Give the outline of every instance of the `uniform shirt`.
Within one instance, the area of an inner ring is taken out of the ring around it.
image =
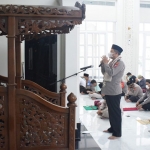
[[[143,79],[139,81],[139,85],[142,89],[146,89],[146,82],[145,78],[141,78]]]
[[[125,65],[123,61],[121,60],[120,60],[115,64],[117,65],[111,66],[112,61],[111,63],[110,61],[110,65],[108,64],[102,64],[101,69],[102,73],[104,74],[106,71],[108,75],[112,77],[112,80],[110,81],[106,81],[105,86],[103,86],[101,93],[105,95],[118,95],[122,93],[122,89],[120,85],[121,80],[124,73],[125,67]]]
[[[146,105],[144,104],[150,103],[150,89],[148,89],[144,95],[137,101],[140,102],[144,101],[144,102],[140,104],[142,105]]]
[[[127,95],[138,96],[140,99],[143,95],[143,92],[140,86],[135,83],[134,84],[134,88],[128,88],[128,90]]]
[[[101,90],[99,86],[100,85],[96,85],[96,86],[95,88],[94,86],[95,92],[99,92]]]
[[[80,81],[79,81],[81,86],[86,87],[86,83],[85,79],[84,79],[80,77]]]

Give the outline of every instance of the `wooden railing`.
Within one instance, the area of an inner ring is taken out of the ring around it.
[[[66,90],[66,85],[63,86],[62,84],[61,88],[60,93],[57,93],[49,91],[37,84],[29,80],[22,80],[22,89],[25,89],[30,91],[38,95],[44,99],[52,103],[60,106],[64,106],[65,108],[65,100],[66,102],[65,98]]]
[[[45,150],[49,149],[56,150],[74,150],[75,148],[75,111],[76,103],[75,105],[76,97],[71,93],[68,97],[68,108],[61,107],[51,103],[40,97],[32,92],[25,90],[21,89],[19,90],[20,89],[16,90],[16,102],[17,108],[16,106],[17,124],[17,150]]]
[[[7,89],[6,87],[2,87],[1,85],[0,90],[0,150],[8,150],[8,108],[7,93]]]
[[[8,77],[7,77],[0,75],[0,83],[8,83]]]

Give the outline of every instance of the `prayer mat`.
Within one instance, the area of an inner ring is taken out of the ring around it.
[[[139,110],[135,107],[131,107],[127,108],[123,108],[123,111],[134,111]]]
[[[82,106],[86,109],[84,110],[98,110],[98,107],[96,106]]]
[[[150,120],[149,119],[145,120],[136,120],[143,125],[147,125],[150,124]]]

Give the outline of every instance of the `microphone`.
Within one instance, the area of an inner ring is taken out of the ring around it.
[[[91,65],[86,67],[80,68],[80,70],[85,70],[89,68],[93,68],[95,66]]]
[[[102,62],[99,66],[100,68],[102,66]]]

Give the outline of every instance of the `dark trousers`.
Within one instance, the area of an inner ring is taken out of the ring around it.
[[[111,127],[107,130],[112,133],[112,135],[117,137],[121,137],[122,132],[121,131],[121,126],[122,122],[121,111],[120,106],[121,94],[117,95],[105,95],[105,97],[108,108],[109,116],[110,126]]]
[[[150,110],[150,103],[149,103],[142,105],[142,108],[145,110]],[[140,104],[145,101],[140,101],[142,102],[139,102]]]
[[[138,98],[140,97],[136,96],[129,95],[127,98],[132,102],[136,102],[140,99]]]
[[[87,89],[84,87],[80,85],[79,87],[80,91],[80,93],[83,92],[84,94],[88,94],[87,91],[93,91],[91,89]]]

